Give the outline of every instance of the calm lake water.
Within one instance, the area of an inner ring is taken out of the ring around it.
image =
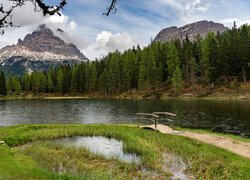
[[[171,125],[175,125],[183,127],[198,128],[216,130],[220,131],[221,129],[238,133],[250,133],[250,101],[223,101],[189,100],[166,100],[168,101],[152,100],[10,100],[6,101],[1,100],[0,103],[0,126],[8,126],[20,124],[42,124],[61,123],[68,124],[77,123],[81,124],[104,123],[152,123],[149,121],[135,116],[136,113],[140,112],[149,113],[157,111],[165,111],[178,114],[178,116],[172,122],[162,119],[161,123]]]
[[[116,158],[122,161],[129,163],[134,163],[138,164],[140,162],[140,158],[136,154],[128,153],[124,152],[123,147],[123,142],[112,138],[109,139],[101,136],[87,137],[75,136],[77,137],[68,137],[52,140],[52,143],[62,145],[68,147],[75,147],[79,148],[83,147],[87,148],[91,153],[98,154],[102,155],[107,158]]]

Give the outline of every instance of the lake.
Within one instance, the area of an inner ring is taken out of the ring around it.
[[[20,124],[51,124],[55,123],[72,124],[85,124],[102,123],[106,124],[115,123],[151,123],[150,121],[136,116],[135,114],[139,112],[147,113],[151,113],[156,111],[160,112],[165,111],[177,114],[177,116],[172,122],[162,119],[161,123],[169,125],[174,125],[182,127],[207,129],[217,131],[228,131],[238,134],[249,133],[250,129],[250,101],[208,100],[168,100],[164,101],[160,100],[0,100],[0,126],[8,126]]]

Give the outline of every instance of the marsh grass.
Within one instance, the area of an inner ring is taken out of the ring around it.
[[[219,148],[192,140],[188,138],[171,135],[162,134],[158,132],[141,129],[137,127],[121,125],[20,125],[18,126],[0,128],[0,140],[4,140],[7,145],[0,145],[1,154],[0,157],[0,179],[11,179],[17,177],[23,177],[26,179],[40,179],[36,177],[43,179],[131,179],[135,177],[141,179],[151,179],[155,178],[162,179],[169,179],[171,175],[169,171],[165,171],[166,166],[162,162],[163,154],[170,154],[181,158],[183,162],[189,165],[185,171],[186,174],[198,179],[247,179],[250,175],[250,160],[244,158]],[[46,140],[54,139],[68,136],[66,137],[81,136],[103,136],[109,138],[114,138],[123,141],[123,146],[125,152],[134,153],[140,156],[141,161],[138,165],[134,164],[130,164],[114,159],[108,159],[103,156],[91,153],[86,148],[71,148],[53,144]],[[6,166],[8,170],[5,171]]]

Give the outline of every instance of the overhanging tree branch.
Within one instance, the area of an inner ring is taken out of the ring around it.
[[[41,8],[42,11],[44,16],[48,14],[48,15],[52,15],[57,14],[61,16],[60,12],[59,11],[64,8],[64,7],[67,3],[66,0],[62,0],[58,5],[54,6],[49,6],[42,2],[44,1],[41,0],[35,0],[35,4],[36,2],[35,6],[37,4],[39,8]]]
[[[18,26],[13,24],[12,20],[13,12],[16,8],[25,5],[25,2],[31,2],[34,6],[34,11],[36,12],[40,11],[42,12],[44,16],[49,15],[53,15],[58,14],[59,16],[61,15],[60,11],[66,6],[67,2],[67,0],[62,0],[56,5],[51,6],[44,3],[44,0],[5,0],[10,2],[10,7],[6,9],[3,4],[0,4],[0,34],[4,34],[4,30],[9,27],[20,27]],[[111,4],[110,5],[107,9],[107,12],[103,13],[103,15],[108,16],[109,16],[111,12],[116,13],[117,9],[116,8],[117,0],[111,0]]]
[[[116,6],[117,0],[112,0],[111,4],[110,5],[107,9],[107,12],[102,14],[104,15],[102,16],[109,16],[111,12],[116,13],[117,9]]]

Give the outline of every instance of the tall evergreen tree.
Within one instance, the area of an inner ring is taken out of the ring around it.
[[[180,66],[177,66],[174,71],[172,76],[171,79],[172,86],[176,94],[183,88],[183,83],[182,72],[180,68],[178,67]]]
[[[210,41],[209,37],[208,37],[204,39],[202,43],[202,49],[201,47],[202,56],[200,64],[201,70],[202,83],[203,82],[207,83],[206,84],[210,83],[210,79],[211,71],[210,72],[211,67],[209,59],[209,41]]]
[[[4,72],[1,71],[0,74],[0,95],[4,95],[3,96],[7,95],[6,82],[6,80]]]
[[[63,82],[64,84],[63,77],[63,73],[61,67],[59,67],[59,69],[57,73],[57,90],[62,93],[63,93]]]
[[[182,74],[182,70],[180,68],[180,60],[178,54],[177,48],[176,48],[175,44],[171,44],[169,45],[168,56],[168,61],[167,61],[169,72],[169,79],[175,91],[175,93],[177,93],[182,89],[183,85]]]
[[[250,38],[249,33],[247,27],[247,25],[243,25],[240,29],[239,46],[240,46],[239,50],[240,56],[240,63],[242,71],[241,72],[242,78],[245,83],[247,79],[247,72],[250,73],[250,71],[248,71],[248,63],[250,63]]]
[[[219,74],[220,74],[218,70],[219,70],[219,64],[218,59],[219,61],[218,45],[216,40],[214,34],[211,34],[211,39],[209,41],[209,56],[210,72],[210,80],[212,83],[216,82],[219,78]]]
[[[95,63],[92,63],[89,68],[90,68],[89,71],[89,92],[91,92],[91,93],[96,91],[97,81],[97,74],[96,67]]]

